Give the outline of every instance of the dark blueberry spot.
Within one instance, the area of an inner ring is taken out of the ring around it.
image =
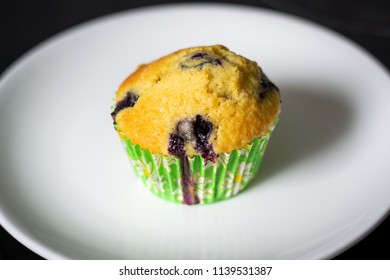
[[[213,127],[212,123],[202,116],[201,115],[197,115],[194,124],[194,129],[197,142],[198,141],[207,141],[210,136],[212,132]]]
[[[132,92],[127,92],[125,98],[117,103],[115,108],[111,115],[114,121],[114,124],[116,124],[116,120],[115,119],[117,114],[122,110],[129,107],[133,107],[137,101],[139,97],[138,95]]]
[[[214,64],[220,66],[222,65],[222,63],[221,59],[214,59]]]
[[[197,142],[194,148],[202,154],[200,155],[204,158],[205,162],[210,161],[215,163],[218,157],[218,155],[214,152],[212,144],[200,142]]]
[[[170,134],[170,136],[168,146],[168,150],[169,154],[173,155],[177,157],[180,157],[185,155],[184,145],[185,143],[184,138],[176,134]]]
[[[185,61],[181,63],[181,68],[184,69],[193,68],[197,68],[202,71],[203,66],[207,64],[211,64],[217,66],[221,66],[222,64],[222,59],[220,58],[216,58],[211,56],[206,52],[200,52],[193,54],[190,58]]]
[[[275,90],[278,91],[280,91],[279,90],[276,85],[271,82],[265,75],[261,80],[261,91],[260,89],[259,95],[261,99],[265,98],[267,94],[268,93]]]
[[[194,124],[194,128],[196,140],[196,145],[195,143],[194,149],[201,153],[202,157],[204,158],[206,162],[209,160],[213,162],[215,162],[218,157],[218,156],[213,150],[212,144],[209,143],[209,138],[212,132],[213,128],[213,127],[212,123],[205,118],[200,115],[197,115]]]
[[[199,52],[201,53],[197,53],[191,56],[191,59],[201,59],[209,56],[208,55],[206,52]]]

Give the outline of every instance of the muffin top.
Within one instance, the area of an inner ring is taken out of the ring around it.
[[[141,148],[150,150],[152,153],[171,154],[176,156],[200,154],[206,159],[214,161],[219,153],[226,152],[241,148],[266,132],[274,125],[274,121],[280,110],[280,100],[278,89],[266,76],[256,62],[247,59],[230,51],[226,47],[219,45],[182,49],[148,64],[140,65],[120,86],[116,93],[116,107],[112,114],[117,131],[120,136],[131,140],[132,144],[139,144]]]

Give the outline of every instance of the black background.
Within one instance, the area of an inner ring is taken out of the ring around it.
[[[167,3],[192,2],[190,1],[155,1],[93,0],[84,1],[70,0],[65,1],[45,0],[38,1],[18,0],[8,1],[0,0],[0,74],[19,57],[34,46],[53,35],[77,24],[97,17],[124,10],[153,5]],[[357,1],[317,0],[313,1],[301,0],[254,0],[250,1],[212,1],[220,3],[233,3],[256,6],[291,13],[324,25],[344,35],[359,44],[371,53],[389,69],[390,65],[390,1],[384,0]],[[390,259],[390,218],[386,218],[373,232],[348,250],[335,257],[335,259],[350,259],[354,260],[363,259]],[[0,259],[43,259],[32,252],[17,241],[0,226]]]

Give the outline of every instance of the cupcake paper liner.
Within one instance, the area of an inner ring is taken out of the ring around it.
[[[204,160],[201,156],[196,155],[188,159],[194,185],[193,189],[199,203],[202,204],[208,204],[227,199],[236,195],[245,189],[258,171],[261,161],[273,128],[260,137],[255,139],[243,148],[234,150],[230,153],[220,153],[216,163],[208,162],[205,164]],[[165,156],[161,154],[152,154],[149,150],[141,149],[139,145],[133,145],[129,139],[121,138],[127,153],[135,172],[142,180],[145,186],[156,195],[166,200],[177,203],[186,203],[183,196],[182,179],[180,163],[180,159],[171,155]]]

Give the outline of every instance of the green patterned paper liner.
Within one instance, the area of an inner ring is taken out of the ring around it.
[[[189,159],[196,194],[199,198],[201,204],[208,204],[227,199],[236,195],[245,189],[258,171],[259,167],[273,128],[260,137],[253,140],[252,143],[241,149],[234,150],[230,153],[220,153],[216,163],[209,162],[205,165],[202,156],[196,155]],[[156,195],[166,200],[177,203],[183,203],[183,197],[181,185],[181,181],[180,164],[179,159],[171,155],[165,156],[161,154],[153,154],[148,150],[141,149],[139,145],[133,145],[129,139],[121,138],[135,172],[142,180],[145,186]]]

